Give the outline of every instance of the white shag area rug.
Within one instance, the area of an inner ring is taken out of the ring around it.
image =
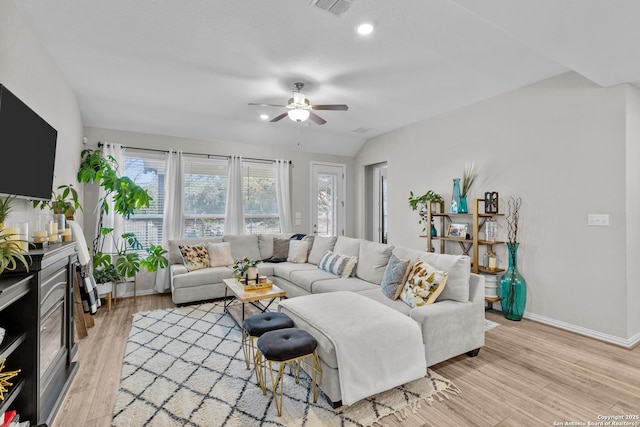
[[[135,315],[125,352],[119,389],[112,420],[112,426],[243,426],[370,426],[388,414],[394,414],[400,419],[423,404],[457,395],[460,391],[450,381],[430,370],[423,378],[345,407],[333,409],[324,395],[320,392],[317,403],[313,402],[309,377],[302,371],[299,385],[289,373],[285,377],[282,417],[278,417],[270,389],[265,397],[256,383],[253,369],[246,370],[241,344],[241,330],[231,317],[223,312],[222,303],[208,303],[200,305],[152,311]]]

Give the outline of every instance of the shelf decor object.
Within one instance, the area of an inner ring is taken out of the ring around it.
[[[460,178],[453,178],[453,188],[451,201],[450,208],[450,213],[455,214],[460,213],[459,209],[460,207],[461,197],[460,182]]]
[[[526,303],[527,283],[518,270],[517,261],[517,257],[519,245],[517,241],[517,237],[519,217],[519,212],[522,202],[520,198],[510,198],[508,201],[508,214],[507,219],[508,235],[507,250],[509,262],[507,270],[500,280],[501,302],[501,308],[506,319],[518,321],[522,319]]]
[[[468,213],[467,199],[468,193],[477,175],[475,171],[475,162],[466,163],[463,175],[460,196],[459,204],[457,213]]]
[[[498,192],[485,192],[484,203],[484,209],[486,214],[498,214]]]
[[[8,381],[9,380],[17,376],[21,372],[20,369],[13,371],[2,372],[5,366],[6,359],[0,363],[0,400],[4,400],[5,394],[9,391],[7,387],[14,384]]]

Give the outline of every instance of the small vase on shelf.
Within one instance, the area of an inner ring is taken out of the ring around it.
[[[525,280],[520,273],[517,266],[517,256],[519,243],[513,242],[509,242],[507,245],[508,256],[509,262],[507,270],[500,280],[501,306],[504,316],[510,320],[519,321],[522,319],[526,303],[527,284]]]
[[[467,200],[467,196],[465,195],[460,195],[459,202],[458,213],[468,213]]]
[[[460,188],[460,178],[453,178],[453,187],[451,203],[450,208],[450,213],[456,214],[459,213],[461,193]]]

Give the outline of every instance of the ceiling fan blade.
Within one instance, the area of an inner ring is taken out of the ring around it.
[[[275,107],[280,107],[284,108],[287,106],[283,105],[269,104],[249,103],[248,105],[254,106],[258,106]]]
[[[276,122],[280,120],[288,115],[288,112],[285,112],[269,121],[272,122]]]
[[[309,114],[310,112],[309,118],[319,125],[322,125],[326,123],[326,120],[325,120],[316,114],[310,111]]]
[[[311,108],[315,110],[333,110],[344,111],[348,110],[348,106],[344,104],[337,104],[335,105],[312,105]]]

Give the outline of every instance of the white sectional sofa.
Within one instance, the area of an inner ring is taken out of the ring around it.
[[[339,291],[353,291],[392,308],[412,318],[421,325],[427,367],[465,353],[475,355],[484,344],[484,280],[482,276],[470,273],[470,257],[432,253],[346,237],[328,237],[316,236],[310,246],[307,262],[301,263],[286,262],[274,263],[266,261],[259,264],[260,274],[267,276],[291,298],[312,294]],[[204,268],[188,272],[180,253],[179,245],[193,245],[210,242],[229,242],[233,259],[245,257],[266,260],[272,257],[274,249],[274,239],[290,239],[291,234],[265,234],[261,235],[238,235],[216,238],[169,240],[169,252],[172,298],[176,304],[184,304],[224,297],[226,289],[222,279],[233,277],[233,270],[228,266]],[[448,273],[446,285],[435,303],[412,308],[401,300],[388,298],[381,291],[381,282],[391,253],[400,258],[415,261],[420,259]],[[328,249],[342,255],[359,257],[352,277],[343,278],[319,269],[317,264]]]

